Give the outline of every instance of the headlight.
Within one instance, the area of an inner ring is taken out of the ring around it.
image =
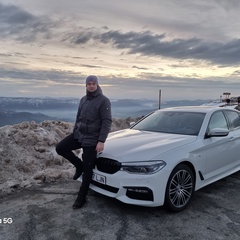
[[[122,163],[122,165],[121,170],[126,171],[130,173],[143,174],[153,174],[157,172],[162,169],[162,168],[166,166],[166,163],[163,161],[149,161],[147,162],[140,162]]]

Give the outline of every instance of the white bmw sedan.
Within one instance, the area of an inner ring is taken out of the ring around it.
[[[158,110],[145,117],[128,129],[118,131],[110,133],[105,145],[105,149],[98,157],[93,173],[93,178],[90,188],[97,192],[117,199],[125,203],[130,204],[153,207],[165,205],[169,210],[176,211],[180,211],[186,208],[189,204],[194,192],[203,187],[240,170],[240,113],[235,110],[226,108],[201,106],[195,107],[180,107]]]

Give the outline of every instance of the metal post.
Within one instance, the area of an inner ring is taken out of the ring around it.
[[[161,107],[161,89],[159,89],[159,110]]]

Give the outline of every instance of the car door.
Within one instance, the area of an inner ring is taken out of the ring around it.
[[[235,147],[232,143],[232,139],[234,138],[234,134],[230,131],[227,136],[223,136],[207,137],[203,140],[205,160],[205,164],[204,179],[209,180],[226,171],[230,168],[230,165],[234,158],[234,151]],[[207,132],[212,129],[217,128],[229,129],[229,123],[223,111],[220,110],[213,113],[209,121],[208,128]]]
[[[229,159],[229,164],[232,164],[232,167],[234,167],[238,165],[240,165],[240,113],[237,112],[232,110],[225,110],[224,113],[226,115],[228,120],[230,124],[230,130],[231,136],[229,139],[229,140],[231,144],[231,148],[234,154],[235,155],[231,158],[233,159]]]

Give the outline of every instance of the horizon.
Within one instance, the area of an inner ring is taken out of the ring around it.
[[[25,96],[16,96],[10,97],[4,96],[0,96],[0,98],[19,98],[36,99],[66,99],[71,100],[69,99],[79,100],[82,98],[80,97],[74,97],[68,96],[64,97],[58,96],[60,97],[41,96],[37,97]],[[162,103],[163,102],[180,101],[208,101],[221,100],[221,97],[223,96],[219,96],[219,98],[206,99],[202,98],[194,99],[178,99],[164,100],[161,98]],[[109,98],[110,101],[125,100],[140,100],[157,101],[158,103],[159,99],[151,98]],[[231,96],[234,97],[238,97],[236,96]]]

